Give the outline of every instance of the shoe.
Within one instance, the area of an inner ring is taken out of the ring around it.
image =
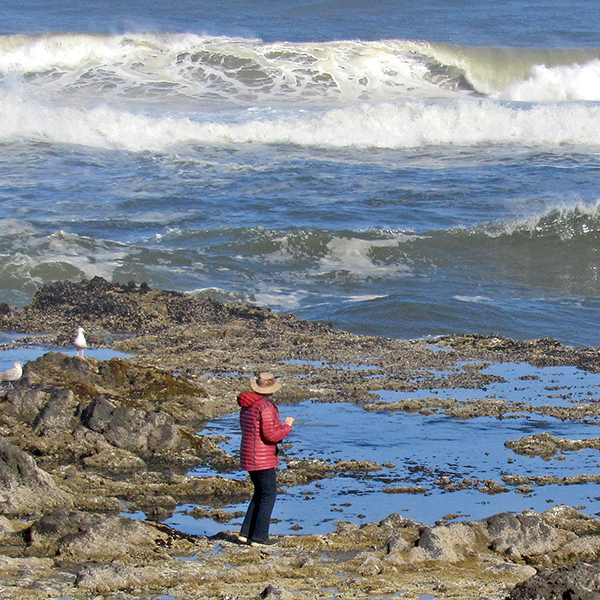
[[[249,542],[250,546],[255,547],[262,547],[275,545],[277,544],[277,540],[273,539],[269,539],[264,541],[258,540],[249,540]]]
[[[236,540],[243,544],[245,544],[248,542],[248,538],[244,536],[238,535]]]

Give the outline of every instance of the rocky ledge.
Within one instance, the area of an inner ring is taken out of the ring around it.
[[[97,279],[77,284],[64,281],[42,287],[25,308],[0,305],[0,329],[23,334],[12,345],[26,344],[31,339],[58,346],[71,345],[75,327],[84,325],[91,345],[127,352],[133,358],[100,360],[51,352],[25,365],[22,380],[0,391],[0,584],[2,599],[155,599],[164,596],[180,600],[274,598],[434,598],[537,600],[565,599],[598,600],[600,585],[600,521],[562,505],[542,513],[500,514],[472,522],[417,523],[394,514],[379,522],[358,526],[341,520],[328,535],[291,535],[268,549],[240,545],[229,530],[213,537],[189,536],[162,524],[178,504],[188,502],[216,507],[209,516],[226,521],[230,516],[218,506],[248,499],[249,482],[218,477],[186,476],[191,467],[206,463],[218,472],[236,469],[235,460],[218,447],[219,437],[202,435],[203,424],[214,416],[236,410],[235,397],[256,370],[274,370],[285,382],[282,401],[371,402],[374,390],[414,390],[441,387],[483,388],[493,380],[480,366],[490,362],[528,362],[535,365],[570,365],[600,373],[598,349],[571,349],[549,339],[521,342],[498,336],[459,336],[413,341],[358,336],[256,307],[220,304],[212,300],[130,284],[122,286]],[[515,408],[508,404],[444,402],[431,398],[389,409],[436,411],[466,419],[479,414],[503,416]],[[289,487],[331,475],[331,471],[367,472],[378,467],[372,463],[289,462],[283,483]],[[570,442],[539,434],[515,442],[514,452],[548,457]],[[583,410],[560,418],[598,417],[595,401]],[[123,515],[123,510],[144,512],[147,520],[136,520]],[[423,493],[418,489],[393,489],[389,493]],[[521,485],[545,484],[525,478]],[[587,440],[588,447],[598,447],[598,440]],[[519,411],[540,409],[519,405]]]

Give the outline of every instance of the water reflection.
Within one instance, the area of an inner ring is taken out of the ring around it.
[[[0,371],[12,367],[14,361],[20,361],[24,364],[37,359],[49,352],[58,352],[70,356],[76,356],[76,351],[74,347],[54,346],[43,344],[27,343],[14,348],[10,347],[6,349],[0,349]],[[91,357],[100,360],[109,360],[112,358],[131,358],[132,355],[119,352],[106,348],[95,348],[91,347],[86,350],[86,357]],[[17,339],[25,337],[26,334],[20,333],[12,333],[0,332],[0,344],[10,344]],[[28,338],[35,337],[27,334]]]
[[[426,415],[392,411],[367,412],[359,405],[304,402],[283,407],[281,412],[296,419],[282,463],[283,470],[288,460],[305,459],[373,461],[385,467],[372,473],[340,475],[303,486],[286,489],[278,498],[274,516],[280,520],[273,527],[273,533],[325,533],[333,530],[335,521],[344,520],[359,523],[381,520],[394,511],[419,522],[432,523],[450,514],[469,519],[483,518],[502,511],[545,510],[558,503],[582,507],[584,512],[593,515],[598,509],[598,484],[533,486],[533,492],[525,494],[515,486],[503,484],[502,477],[508,475],[569,477],[578,474],[596,474],[600,472],[600,452],[591,449],[563,453],[550,460],[520,456],[505,448],[504,442],[544,431],[561,438],[576,439],[597,437],[598,422],[572,422],[528,414],[518,414],[501,420],[485,417],[461,421],[438,414]],[[528,365],[493,365],[487,370],[507,380],[491,385],[485,391],[486,396],[524,402],[534,406],[590,403],[600,390],[600,376],[569,368],[535,368]],[[232,414],[213,420],[203,432],[231,436],[221,447],[230,454],[237,455],[239,440],[238,414]],[[452,492],[445,491],[440,484],[441,478],[459,483],[465,480],[493,480],[507,487],[508,492],[492,495],[479,491],[481,486]],[[224,527],[206,520],[200,522],[186,517],[186,509],[181,506],[173,521],[190,533],[215,533]],[[439,389],[424,394],[465,399],[482,397],[482,390]],[[426,490],[420,494],[390,494],[390,487],[422,486]],[[384,392],[381,397],[391,402],[415,395],[398,392]],[[192,472],[199,476],[216,474],[205,468]],[[238,471],[223,477],[244,478],[246,473]],[[245,504],[228,506],[230,511],[244,510]],[[234,521],[224,528],[234,529],[240,524]]]

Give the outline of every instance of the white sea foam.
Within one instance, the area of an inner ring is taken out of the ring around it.
[[[355,303],[370,302],[370,301],[382,299],[387,297],[387,295],[368,294],[366,295],[359,295],[351,296],[347,298],[342,300],[342,302],[347,303]]]
[[[5,219],[0,219],[0,240],[4,240],[8,239],[12,245],[14,239],[20,237],[24,239],[30,239],[35,233],[35,227],[23,219],[15,218],[9,218]]]
[[[186,97],[194,104],[206,103],[271,106],[275,103],[309,104],[354,103],[362,101],[378,102],[400,98],[446,98],[471,92],[536,100],[597,100],[597,62],[600,57],[599,49],[531,50],[463,47],[406,40],[346,41],[295,44],[287,42],[265,43],[260,40],[178,34],[147,34],[125,35],[58,34],[35,36],[0,36],[0,77],[10,75],[21,77],[49,97],[72,103],[107,101],[165,103],[177,111]]]
[[[30,140],[141,152],[168,152],[181,145],[288,144],[310,147],[407,148],[446,144],[600,145],[600,106],[592,102],[600,99],[600,61],[595,50],[542,52],[463,48],[403,41],[357,42],[344,41],[316,44],[264,43],[259,40],[202,37],[191,35],[96,36],[75,34],[48,36],[0,36],[0,141]],[[470,89],[491,95],[488,100],[469,96]]]
[[[201,288],[190,290],[186,293],[198,298],[211,298],[224,303],[241,302],[239,303],[250,304],[255,301],[254,297],[252,293],[236,292],[218,287],[209,287],[207,288]]]
[[[271,288],[261,284],[257,284],[257,289],[253,294],[259,306],[269,306],[281,311],[288,311],[292,312],[300,308],[303,300],[309,293],[304,290],[297,290],[293,291],[280,289],[275,287]]]
[[[489,302],[492,300],[489,297],[480,295],[476,296],[469,296],[457,295],[452,298],[460,302],[473,303]]]
[[[583,145],[592,146],[600,145],[600,106],[593,104],[547,104],[530,106],[506,105],[489,100],[464,100],[448,102],[409,102],[354,106],[317,113],[299,112],[293,115],[281,117],[275,111],[269,119],[262,117],[255,119],[251,111],[246,114],[247,122],[209,123],[171,116],[155,117],[101,106],[88,110],[67,107],[57,108],[9,93],[0,95],[0,141],[29,140],[140,152],[148,151],[167,152],[187,144],[221,145],[255,143],[266,144],[293,144],[306,147],[411,148],[429,145],[448,145],[511,144],[529,146]]]
[[[379,263],[373,259],[371,253],[373,249],[388,247],[396,248],[403,238],[402,234],[399,234],[396,239],[376,240],[365,240],[354,237],[352,238],[336,237],[327,244],[328,254],[320,259],[316,274],[321,275],[326,275],[337,272],[344,272],[356,277],[373,277],[394,275],[409,275],[411,270],[408,266],[395,263],[390,265]]]
[[[500,99],[530,102],[583,100],[588,101],[600,101],[600,60],[595,60],[587,64],[581,65],[558,66],[551,68],[541,65],[533,67],[532,75],[526,80],[515,83],[495,96]]]
[[[485,225],[479,228],[492,237],[496,237],[518,233],[524,234],[534,237],[556,236],[563,240],[570,240],[590,234],[595,236],[600,230],[600,199],[594,203],[575,202],[570,204],[565,202],[553,204],[534,214],[505,222]]]
[[[278,101],[309,103],[384,99],[414,91],[423,96],[444,95],[446,76],[439,81],[430,76],[428,64],[414,55],[413,43],[388,41],[374,42],[343,41],[317,44],[264,43],[259,40],[202,37],[189,34],[157,35],[99,36],[71,34],[48,36],[0,36],[0,74],[20,74],[39,89],[64,100],[110,98],[172,101],[174,109],[183,96],[194,98],[196,102],[215,100],[245,105]]]
[[[160,57],[196,49],[213,38],[204,38],[190,34],[138,34],[116,35],[98,35],[78,33],[0,36],[0,72],[13,71],[33,72],[37,71],[42,72],[49,69],[72,69],[83,64],[88,67],[98,64],[106,66],[113,65],[136,65],[139,69],[138,61],[149,62],[151,66],[157,67],[161,64]]]
[[[74,278],[84,277],[90,279],[97,276],[111,280],[115,270],[129,251],[126,247],[117,243],[100,241],[61,231],[48,235],[36,235],[35,230],[30,230],[30,235],[13,242],[9,253],[0,255],[0,280],[5,277],[12,279],[18,278],[36,286],[48,280],[67,277]]]

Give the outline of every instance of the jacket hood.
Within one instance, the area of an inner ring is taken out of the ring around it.
[[[265,395],[253,392],[247,391],[239,394],[237,398],[237,401],[240,407],[247,407],[251,406]]]

